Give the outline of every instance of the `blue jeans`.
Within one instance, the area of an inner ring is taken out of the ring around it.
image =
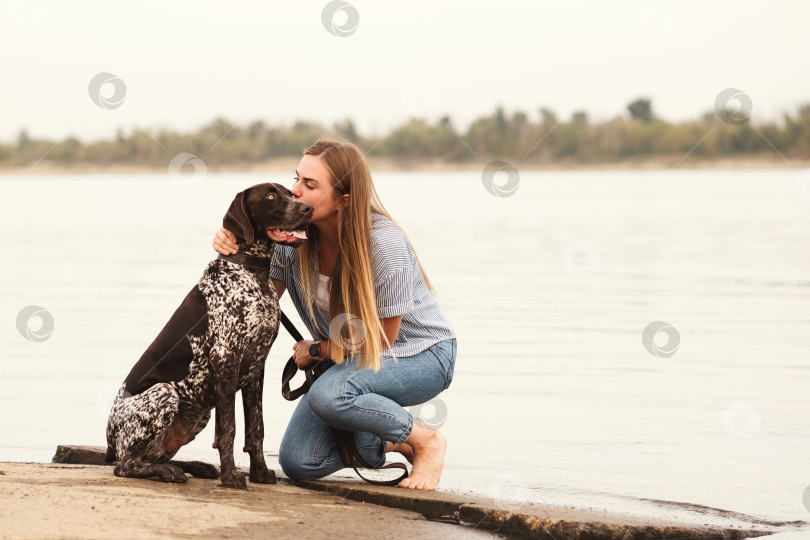
[[[329,426],[356,432],[355,440],[358,450],[365,460],[376,467],[385,463],[386,440],[396,444],[404,442],[410,435],[413,425],[413,417],[404,407],[425,403],[447,388],[452,381],[457,350],[456,338],[451,338],[435,344],[414,356],[382,359],[380,371],[357,370],[357,357],[350,357],[342,364],[335,365],[322,374],[306,394],[302,396],[289,422],[279,450],[279,464],[287,477],[300,480],[321,478],[344,468]]]

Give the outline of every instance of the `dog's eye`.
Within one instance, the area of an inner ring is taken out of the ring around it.
[[[266,198],[269,200],[273,200],[275,198],[275,194],[271,193],[269,194],[268,194]]]

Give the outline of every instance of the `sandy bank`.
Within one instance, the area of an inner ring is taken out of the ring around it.
[[[151,480],[117,478],[103,462],[103,448],[59,446],[52,464],[0,463],[0,538],[147,538],[238,537],[423,538],[491,538],[500,535],[517,538],[591,539],[741,538],[772,533],[776,527],[728,522],[728,526],[705,526],[695,523],[686,524],[664,516],[652,518],[528,502],[515,506],[491,499],[439,491],[425,492],[377,486],[351,480],[329,477],[321,481],[292,482],[277,470],[278,485],[249,485],[246,491],[222,488],[217,481],[192,478],[185,484],[166,484]]]
[[[406,533],[413,538],[494,538],[489,533],[444,523],[429,521],[418,513],[354,501],[340,496],[284,484],[268,485],[251,485],[248,491],[233,490],[217,486],[219,482],[192,478],[185,484],[168,484],[147,480],[122,479],[114,476],[110,467],[86,465],[0,463],[0,538],[86,538],[90,539],[229,538],[334,538],[372,539],[401,537]]]

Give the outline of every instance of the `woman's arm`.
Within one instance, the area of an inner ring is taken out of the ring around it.
[[[381,346],[386,349],[386,344],[383,335],[388,338],[389,342],[393,345],[398,334],[402,318],[402,314],[394,317],[380,319],[383,329],[383,334],[381,334]],[[331,351],[331,343],[328,339],[320,342],[319,348],[320,358],[329,358]],[[307,348],[312,341],[307,342]]]
[[[385,336],[387,338],[392,346],[398,335],[399,330],[402,318],[402,314],[394,317],[380,319],[382,324],[384,337],[381,334],[381,347],[386,348]]]
[[[283,281],[271,278],[271,280],[276,289],[278,298],[280,299],[285,291],[286,290],[286,286],[284,282]]]

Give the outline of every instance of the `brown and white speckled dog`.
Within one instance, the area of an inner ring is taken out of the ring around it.
[[[265,183],[253,186],[237,194],[223,221],[223,226],[238,237],[239,249],[235,256],[222,256],[210,262],[199,281],[127,376],[115,399],[107,425],[107,462],[118,462],[114,470],[116,476],[144,478],[156,476],[164,482],[187,482],[184,472],[203,478],[220,478],[224,486],[246,488],[245,476],[235,469],[233,450],[235,431],[235,393],[242,390],[246,433],[244,451],[250,455],[250,481],[256,483],[275,483],[275,474],[267,468],[263,453],[262,394],[265,360],[279,329],[278,295],[269,278],[269,264],[274,244],[268,232],[273,229],[294,232],[284,244],[297,247],[302,243],[313,212],[312,206],[292,198],[290,190],[278,184]],[[216,427],[214,445],[220,453],[221,475],[213,465],[200,462],[170,461],[180,448],[195,438],[209,421],[212,407],[216,409]]]

